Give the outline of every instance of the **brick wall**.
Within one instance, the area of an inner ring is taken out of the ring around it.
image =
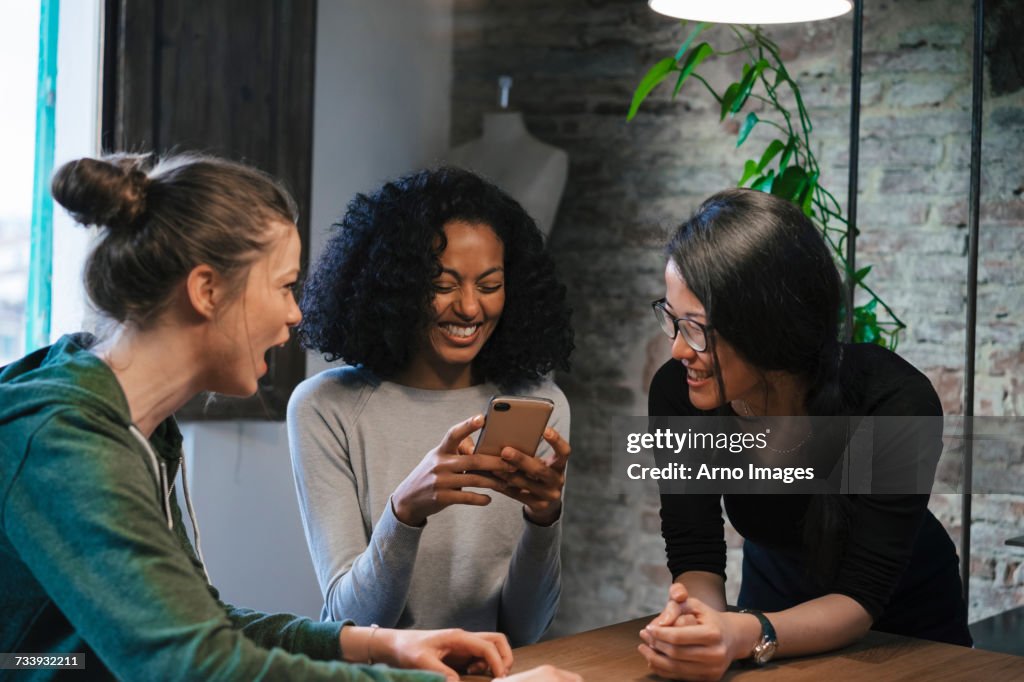
[[[610,490],[611,417],[646,413],[646,388],[651,374],[668,355],[668,345],[652,319],[647,302],[663,295],[661,246],[667,232],[708,195],[735,182],[745,158],[733,148],[737,121],[719,123],[713,100],[694,81],[687,84],[676,103],[656,92],[631,124],[624,121],[632,91],[649,65],[676,50],[684,34],[675,21],[653,13],[639,0],[455,0],[452,143],[479,135],[481,114],[494,108],[497,75],[513,74],[512,101],[536,136],[570,152],[570,177],[550,243],[574,304],[577,343],[572,372],[557,377],[572,402],[574,452],[565,520],[563,609],[552,632],[557,635],[652,612],[664,603],[667,580],[655,494],[625,496]],[[869,0],[865,11],[861,133],[858,265],[873,264],[872,284],[908,323],[899,352],[931,377],[949,414],[962,413],[970,108],[971,3],[907,0],[898,3]],[[992,23],[985,114],[976,401],[978,414],[1019,415],[1024,411],[1024,330],[1020,303],[1024,297],[1024,99],[1014,55],[1021,26],[1005,2],[989,2]],[[769,30],[801,85],[815,126],[813,142],[824,172],[822,183],[844,202],[846,196],[851,18],[775,28]],[[1003,546],[1004,538],[1024,533],[1024,495],[979,496],[975,496],[971,615],[973,620],[1024,601],[1024,550]],[[960,527],[958,496],[934,496],[932,507],[956,538]],[[720,86],[739,68],[726,58],[715,58],[701,70]],[[730,532],[730,598],[735,599],[741,540]],[[726,46],[728,33],[718,27],[709,36],[713,45]]]

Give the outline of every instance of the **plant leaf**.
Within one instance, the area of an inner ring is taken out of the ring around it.
[[[775,174],[773,170],[769,170],[768,174],[760,177],[751,185],[751,188],[760,191],[771,193],[773,184],[775,180]]]
[[[757,172],[761,172],[771,161],[777,154],[785,148],[785,145],[780,141],[776,139],[769,144],[756,167]]]
[[[635,117],[640,105],[653,89],[655,87],[666,78],[669,73],[675,69],[676,60],[670,57],[661,60],[650,69],[641,81],[634,94],[627,118],[627,122],[631,120]]]
[[[885,341],[874,310],[878,302],[877,298],[873,298],[867,305],[854,307],[854,326],[853,341],[859,343],[873,343],[885,346]]]
[[[770,64],[764,59],[760,59],[751,67],[745,63],[744,68],[744,75],[740,82],[739,92],[731,104],[730,111],[735,114],[742,108],[750,94],[758,76]]]
[[[778,68],[776,73],[776,77],[774,85],[776,88],[784,81],[789,79],[789,75],[784,66],[780,64]]]
[[[864,267],[857,270],[854,274],[853,280],[855,284],[862,282],[865,277],[871,270],[873,266],[869,265]]]
[[[677,52],[674,59],[678,62],[686,52],[692,42],[709,24],[706,22],[699,22],[694,29],[681,46]]]
[[[739,187],[744,186],[748,179],[754,176],[758,171],[757,163],[752,160],[747,160],[745,164],[743,174],[738,184]]]
[[[741,86],[739,82],[735,82],[728,87],[722,97],[721,102],[721,106],[720,121],[724,119],[727,113],[731,112],[733,103],[739,93]]]
[[[880,336],[880,332],[875,315],[870,315],[862,316],[855,324],[854,342],[859,343],[877,343]]]
[[[809,217],[813,216],[813,206],[814,190],[817,185],[816,180],[816,174],[810,178],[804,190],[803,197],[801,204],[802,211]]]
[[[713,53],[713,49],[708,43],[704,42],[697,46],[689,55],[683,65],[678,79],[673,92],[673,98],[677,95],[681,88],[684,81],[700,63]]]
[[[785,198],[800,204],[802,196],[801,194],[808,181],[808,177],[805,171],[799,166],[792,165],[787,167],[779,176],[777,181],[772,185],[771,194]]]
[[[819,176],[818,172],[814,172],[808,177],[799,197],[799,203],[804,214],[809,217],[813,215],[813,202],[815,189],[817,186],[817,181]]]
[[[791,136],[788,140],[779,163],[780,170],[786,167],[796,148],[796,140]]]
[[[741,146],[745,141],[753,129],[759,121],[758,117],[754,112],[749,112],[739,132],[736,147]]]

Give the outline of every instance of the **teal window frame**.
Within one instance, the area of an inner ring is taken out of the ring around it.
[[[50,186],[54,162],[57,62],[60,0],[40,0],[40,41],[39,45],[34,170],[29,279],[25,315],[26,324],[25,349],[26,353],[49,344],[51,319],[53,244],[53,205]]]

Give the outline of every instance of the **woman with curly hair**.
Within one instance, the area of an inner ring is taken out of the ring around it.
[[[301,302],[304,319],[299,331],[305,345],[347,365],[327,370],[301,384],[290,401],[288,419],[294,472],[306,534],[325,601],[323,618],[342,613],[359,623],[401,627],[451,626],[496,628],[517,645],[537,641],[552,621],[560,595],[559,522],[568,446],[569,412],[565,396],[547,376],[555,368],[565,369],[573,346],[564,286],[559,283],[537,227],[521,206],[496,187],[465,170],[443,168],[409,175],[353,200],[308,280]],[[521,393],[550,399],[556,405],[536,458],[506,447],[499,457],[472,453],[471,433],[482,426],[481,408],[497,393]],[[458,426],[457,448],[429,450],[447,425],[470,414],[479,415]],[[501,493],[492,497],[470,488]]]
[[[56,172],[51,193],[80,225],[97,227],[83,275],[90,300],[105,322],[105,334],[71,334],[0,369],[0,582],[0,650],[39,652],[85,670],[33,670],[34,679],[76,677],[92,680],[327,680],[357,682],[453,682],[460,678],[454,667],[505,676],[513,662],[505,636],[451,629],[429,632],[360,627],[343,618],[323,623],[287,614],[269,614],[225,604],[207,576],[189,492],[181,435],[173,413],[202,390],[244,397],[256,393],[269,348],[285,343],[302,316],[293,296],[301,254],[294,201],[275,179],[254,168],[214,157],[185,154],[160,158],[124,154],[70,161]],[[506,678],[507,682],[549,681],[580,682],[577,676],[544,666]],[[189,533],[173,494],[179,472],[191,528]]]

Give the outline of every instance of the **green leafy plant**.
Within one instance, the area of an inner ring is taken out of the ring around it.
[[[741,25],[728,27],[739,43],[737,48],[718,53],[708,42],[694,43],[710,24],[698,23],[673,57],[662,59],[650,68],[635,90],[626,120],[632,120],[649,94],[671,76],[675,76],[672,98],[676,98],[687,79],[698,80],[719,104],[720,120],[741,115],[745,108],[752,109],[760,102],[759,111],[748,111],[739,127],[736,146],[741,148],[757,125],[771,127],[777,135],[762,149],[755,150],[744,163],[738,184],[792,200],[818,226],[849,281],[867,296],[867,303],[853,307],[852,341],[874,343],[895,349],[905,325],[865,281],[873,266],[868,265],[852,271],[844,256],[850,227],[836,198],[820,184],[821,171],[810,144],[812,125],[798,85],[786,68],[777,45],[757,27]],[[741,76],[720,94],[696,69],[712,55],[737,54],[745,55]]]

